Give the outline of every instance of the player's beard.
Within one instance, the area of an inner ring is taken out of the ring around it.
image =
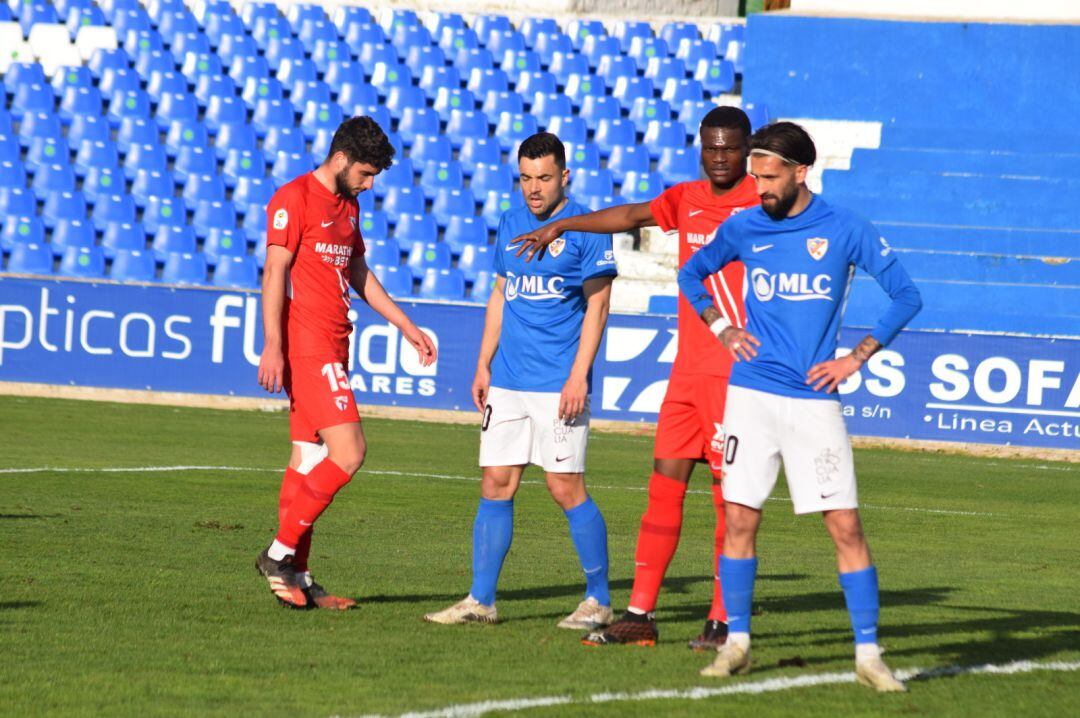
[[[799,194],[798,189],[798,185],[793,184],[789,191],[780,196],[772,195],[761,196],[762,208],[773,220],[781,220],[787,217],[791,209],[797,200]]]
[[[347,170],[343,170],[335,175],[335,189],[337,194],[344,199],[348,200],[352,200],[356,198],[356,194],[348,184],[347,180],[348,176]]]

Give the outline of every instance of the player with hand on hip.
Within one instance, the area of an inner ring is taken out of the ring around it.
[[[801,126],[781,121],[760,130],[750,138],[751,169],[762,204],[723,223],[715,240],[691,259],[679,273],[680,290],[736,360],[730,381],[724,426],[724,492],[726,500],[726,532],[719,570],[730,627],[728,639],[702,675],[722,677],[749,671],[751,603],[758,562],[754,548],[763,506],[774,486],[782,459],[796,515],[820,511],[836,549],[839,576],[854,633],[857,679],[880,691],[905,691],[881,659],[877,638],[879,606],[877,574],[859,518],[853,454],[835,390],[879,349],[890,342],[922,307],[919,292],[880,233],[867,221],[810,193],[804,181],[817,156],[813,141]],[[878,323],[849,355],[835,357],[844,308],[856,266],[871,274],[893,301]],[[702,290],[701,280],[735,259],[744,262],[749,286],[746,303],[747,327],[733,327],[714,307],[710,296]]]
[[[551,133],[539,133],[523,141],[518,152],[520,184],[527,206],[506,212],[501,218],[495,250],[496,286],[489,299],[472,394],[481,418],[480,463],[482,470],[481,496],[473,527],[472,583],[468,597],[448,608],[425,616],[426,621],[443,624],[496,623],[496,584],[513,536],[513,501],[527,464],[543,467],[550,495],[564,511],[586,581],[584,601],[558,625],[562,628],[586,630],[609,624],[612,616],[608,583],[607,529],[601,512],[587,492],[584,477],[589,426],[591,370],[607,320],[610,292],[616,269],[610,235],[590,236],[580,232],[567,233],[549,248],[550,261],[531,265],[518,255],[512,238],[563,218],[583,214],[587,210],[565,194],[569,176],[562,142]]]
[[[331,595],[313,579],[307,565],[314,523],[364,462],[366,443],[347,370],[350,332],[350,285],[376,313],[394,325],[418,352],[421,365],[431,365],[438,355],[434,344],[391,299],[364,260],[365,246],[359,230],[357,195],[372,188],[375,176],[391,166],[394,150],[385,134],[370,117],[354,117],[342,123],[333,137],[327,157],[318,168],[291,181],[275,192],[268,206],[267,252],[262,285],[264,344],[258,371],[258,383],[273,394],[283,388],[288,395],[292,453],[279,494],[279,530],[273,543],[257,557],[256,566],[280,602],[293,608],[349,609],[356,601]]]

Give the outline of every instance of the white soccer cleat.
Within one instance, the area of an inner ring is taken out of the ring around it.
[[[578,605],[575,611],[557,624],[558,628],[590,631],[605,627],[612,623],[614,617],[611,607],[601,606],[595,598],[589,597]]]
[[[881,692],[906,692],[907,688],[903,683],[897,680],[885,663],[879,658],[870,658],[856,662],[856,676],[858,683]]]
[[[745,648],[736,643],[727,642],[718,649],[716,658],[714,662],[700,671],[700,675],[711,677],[729,677],[733,675],[744,675],[749,673],[751,665],[749,647]]]
[[[497,622],[497,613],[495,605],[487,606],[480,603],[470,595],[461,601],[444,610],[424,615],[424,620],[428,622],[447,625],[473,623],[482,623],[493,624]]]

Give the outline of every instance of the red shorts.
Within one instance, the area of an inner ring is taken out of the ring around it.
[[[320,442],[319,430],[340,424],[360,421],[358,412],[348,375],[342,363],[325,357],[299,357],[287,359],[284,380],[284,388],[290,399],[290,440],[295,441]]]
[[[723,465],[724,430],[722,425],[728,384],[728,376],[695,375],[672,373],[660,411],[654,446],[654,459],[691,459],[707,461],[714,475],[719,476]]]

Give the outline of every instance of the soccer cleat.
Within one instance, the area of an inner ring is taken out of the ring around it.
[[[723,645],[726,640],[728,632],[728,627],[726,623],[715,620],[707,620],[701,634],[695,638],[690,640],[688,646],[695,651],[718,650]]]
[[[588,646],[596,646],[616,644],[644,646],[655,646],[658,639],[658,632],[653,613],[637,614],[627,611],[622,618],[611,624],[605,629],[591,632],[582,638],[582,644]]]
[[[735,643],[725,642],[718,651],[714,662],[700,671],[700,675],[711,677],[729,677],[733,675],[744,675],[750,672],[750,656],[749,647],[745,648]]]
[[[312,584],[303,590],[308,599],[309,604],[316,608],[343,611],[348,610],[356,606],[357,602],[352,599],[333,595],[326,591],[321,585],[316,582],[312,582]]]
[[[453,624],[480,623],[493,624],[497,622],[497,613],[495,605],[487,606],[480,603],[470,595],[461,601],[442,611],[426,614],[424,620],[433,623],[449,625]]]
[[[310,605],[297,577],[292,561],[293,556],[287,556],[279,562],[270,558],[267,548],[258,556],[256,562],[256,568],[268,581],[270,589],[280,603],[291,608],[302,609],[308,609]]]
[[[591,631],[609,625],[613,619],[613,613],[610,607],[600,605],[595,598],[590,597],[580,603],[575,611],[557,624],[559,628]]]
[[[896,679],[890,670],[880,658],[872,658],[856,662],[856,676],[858,683],[881,692],[906,692],[907,688],[903,683]]]

